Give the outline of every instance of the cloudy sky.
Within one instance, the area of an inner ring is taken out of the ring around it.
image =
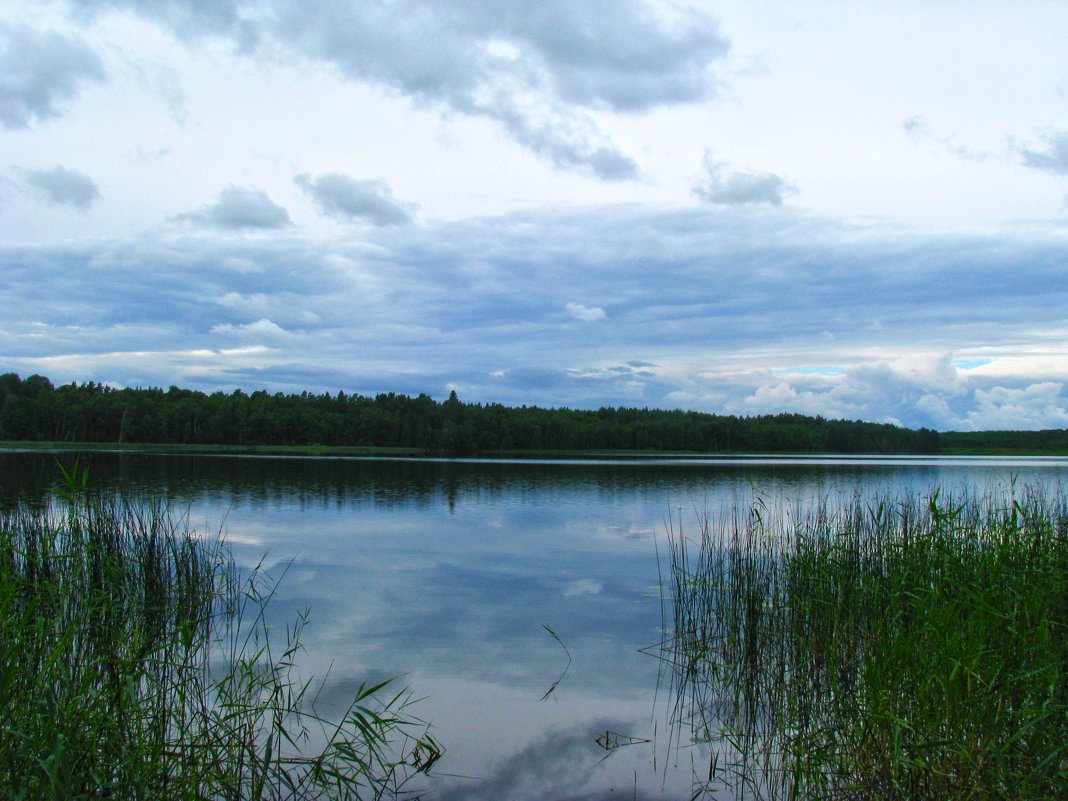
[[[456,393],[465,401],[589,408],[624,405],[749,414],[790,411],[948,429],[1068,427],[1068,2],[774,0],[537,0],[0,0],[0,371],[127,386],[180,386],[205,390]]]

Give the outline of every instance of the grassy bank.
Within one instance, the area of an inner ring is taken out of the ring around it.
[[[670,558],[674,634],[663,654],[671,668],[678,734],[689,733],[712,749],[711,763],[697,784],[698,796],[726,786],[758,798],[941,799],[1042,799],[1068,797],[1068,509],[1064,500],[1011,490],[998,498],[948,497],[860,500],[787,514],[758,503],[726,522],[703,517],[690,539],[679,523],[673,525]]]
[[[429,768],[441,751],[424,727],[408,713],[406,696],[383,685],[361,687],[343,717],[325,720],[316,712],[313,684],[297,679],[296,664],[305,615],[269,637],[265,611],[274,589],[259,573],[241,580],[222,544],[193,537],[162,502],[95,496],[69,476],[67,492],[46,507],[22,504],[0,511],[0,797],[14,799],[329,799],[395,797],[414,774]]]

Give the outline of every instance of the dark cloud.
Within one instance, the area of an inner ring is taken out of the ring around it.
[[[287,211],[273,202],[263,190],[239,187],[231,185],[220,192],[216,202],[202,210],[181,215],[182,219],[226,229],[275,229],[287,226],[291,222]]]
[[[405,225],[413,222],[416,205],[396,199],[387,183],[382,180],[358,180],[339,173],[327,173],[314,178],[306,174],[297,175],[295,181],[326,214],[347,219],[366,219],[378,226]]]
[[[515,141],[562,169],[586,172],[602,179],[612,181],[638,178],[639,170],[636,162],[605,139],[587,116],[576,112],[549,111],[533,112],[521,108],[508,96],[500,95],[492,107],[468,106],[467,111],[472,114],[489,116],[496,120]]]
[[[714,162],[708,153],[705,159],[706,177],[694,187],[692,192],[700,199],[708,203],[728,205],[761,204],[781,206],[785,195],[797,193],[797,189],[782,177],[772,173],[756,173],[734,172],[726,175],[726,165]]]
[[[711,16],[695,10],[670,12],[642,0],[549,0],[533,5],[483,1],[473,3],[451,0],[449,13],[463,15],[456,20],[482,42],[496,39],[514,43],[523,59],[544,71],[541,79],[564,101],[592,108],[606,108],[615,111],[643,111],[653,107],[703,99],[711,95],[715,86],[709,67],[726,55],[730,45]]]
[[[242,51],[251,51],[259,42],[259,24],[255,21],[241,15],[241,7],[247,5],[240,0],[67,0],[76,12],[90,17],[110,9],[118,9],[131,11],[164,24],[184,39],[193,40],[206,35],[231,37]]]
[[[326,2],[280,3],[276,36],[311,57],[335,63],[348,77],[383,84],[404,94],[466,114],[493,119],[516,141],[561,168],[585,171],[607,180],[636,178],[637,164],[608,140],[581,108],[604,108],[616,111],[642,111],[657,105],[701,99],[713,91],[709,65],[725,53],[727,46],[709,18],[692,15],[672,26],[661,21],[645,3],[592,1],[572,3],[549,2],[528,6],[491,2],[401,2],[340,5]]]
[[[1068,132],[1050,132],[1042,135],[1047,147],[1043,150],[1036,150],[1025,148],[1019,149],[1024,165],[1031,168],[1061,175],[1068,175]]]
[[[232,37],[240,49],[251,50],[258,41],[291,48],[305,57],[333,64],[349,79],[370,82],[443,109],[492,120],[515,141],[560,168],[585,172],[606,180],[632,179],[640,174],[636,162],[608,139],[585,110],[638,113],[660,106],[703,100],[717,91],[713,67],[725,57],[730,45],[710,15],[697,11],[669,11],[644,0],[547,0],[534,4],[478,0],[367,0],[357,3],[339,3],[328,0],[272,0],[246,16],[236,0],[216,4],[189,0],[75,0],[77,7],[93,13],[108,6],[136,11],[190,37],[211,33]]]
[[[109,371],[132,369],[166,387],[188,374],[223,384],[299,390],[428,392],[441,399],[454,387],[464,400],[586,408],[620,405],[687,408],[744,413],[788,410],[943,427],[966,427],[1020,413],[1027,421],[1061,425],[1065,371],[1050,367],[1020,377],[980,379],[944,361],[955,350],[1015,346],[1064,328],[1068,294],[1063,281],[1064,239],[1058,228],[1023,227],[995,233],[931,233],[821,220],[787,208],[711,207],[668,208],[630,205],[532,211],[456,222],[362,228],[357,235],[315,242],[292,228],[269,237],[240,238],[187,229],[121,244],[9,249],[0,253],[5,279],[0,301],[8,311],[0,338],[0,351],[23,359],[21,372],[40,372],[58,380],[118,380]],[[894,360],[902,352],[942,354],[930,364]],[[219,210],[244,204],[221,202],[200,215],[206,220],[233,219]],[[569,302],[587,317],[604,308],[605,316],[585,324],[568,313]],[[770,364],[786,370],[748,372],[753,364]],[[805,365],[842,367],[838,373],[803,369]]]
[[[450,105],[471,103],[478,94],[490,89],[533,88],[569,104],[620,111],[642,111],[656,106],[705,99],[715,90],[709,67],[727,54],[729,45],[710,16],[691,10],[668,19],[650,3],[637,0],[547,0],[534,5],[497,2],[493,0],[405,0],[340,4],[319,0],[275,3],[279,17],[276,35],[299,45],[307,53],[336,62],[350,75],[389,83],[409,94],[445,99]]]
[[[66,205],[85,211],[101,197],[97,187],[90,177],[78,171],[56,165],[50,169],[22,170],[17,171],[24,183],[33,189],[44,202],[54,205]]]
[[[32,122],[60,116],[63,102],[75,98],[84,82],[104,80],[105,74],[101,61],[82,38],[62,35],[52,31],[38,31],[25,26],[13,25],[0,21],[0,124],[9,129],[28,128]]]

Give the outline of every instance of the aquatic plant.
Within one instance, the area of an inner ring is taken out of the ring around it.
[[[676,745],[686,738],[710,750],[708,770],[695,779],[695,798],[726,790],[735,797],[877,799],[1031,799],[1068,797],[1068,508],[1064,498],[1011,487],[987,497],[932,492],[928,497],[822,500],[807,510],[772,508],[759,498],[750,509],[723,520],[700,514],[695,540],[685,536],[681,519],[670,524],[670,574],[667,597],[675,630],[661,652],[671,674]]]
[[[428,771],[443,751],[422,723],[411,714],[409,696],[386,682],[360,686],[343,715],[322,716],[316,709],[315,684],[298,678],[297,663],[306,613],[279,632],[270,632],[265,612],[277,586],[259,569],[242,579],[222,541],[197,538],[163,501],[93,494],[72,471],[54,504],[19,504],[0,511],[0,796],[12,799],[206,799],[234,801],[257,799],[341,799],[397,797],[413,775]]]

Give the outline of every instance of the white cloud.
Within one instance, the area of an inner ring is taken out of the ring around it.
[[[756,391],[744,399],[743,404],[756,413],[776,413],[782,410],[799,410],[800,406],[805,405],[799,399],[798,393],[787,382],[781,382],[775,385],[768,384],[757,387]],[[810,398],[813,393],[809,393]]]
[[[595,595],[600,593],[603,589],[603,582],[591,579],[579,579],[569,583],[565,588],[564,593],[564,597],[577,597],[585,595]]]
[[[966,418],[967,428],[974,430],[1010,430],[1054,428],[1068,428],[1068,398],[1065,394],[1063,382],[1041,382],[1017,388],[995,386],[987,390],[977,389],[975,393],[976,408],[968,412]]]
[[[576,319],[585,322],[590,322],[607,319],[607,315],[603,309],[599,307],[588,307],[582,304],[572,302],[568,302],[566,306],[568,313]]]
[[[919,355],[888,361],[868,361],[846,370],[840,375],[819,377],[786,371],[773,377],[756,374],[741,378],[742,383],[755,383],[755,389],[740,402],[728,404],[735,413],[772,414],[782,411],[901,424],[912,427],[924,426],[944,430],[1019,429],[1058,428],[1068,423],[1068,401],[1063,382],[1039,381],[1026,377],[992,379],[953,366],[949,354]]]
[[[224,308],[240,310],[245,313],[259,313],[266,309],[269,304],[269,298],[263,293],[254,293],[250,295],[244,295],[235,291],[229,291],[215,301]]]
[[[225,338],[262,339],[289,338],[293,335],[265,317],[254,322],[242,325],[226,324],[219,324],[212,327],[211,332]]]
[[[1002,381],[1014,383],[1031,376],[1040,375],[1068,383],[1068,362],[1064,359],[1063,346],[1054,344],[1043,347],[1014,348],[1010,347],[998,348],[996,353],[991,353],[985,358],[978,359],[961,372],[967,375],[991,383]],[[1054,342],[1068,342],[1068,335],[1058,336],[1054,333]]]

